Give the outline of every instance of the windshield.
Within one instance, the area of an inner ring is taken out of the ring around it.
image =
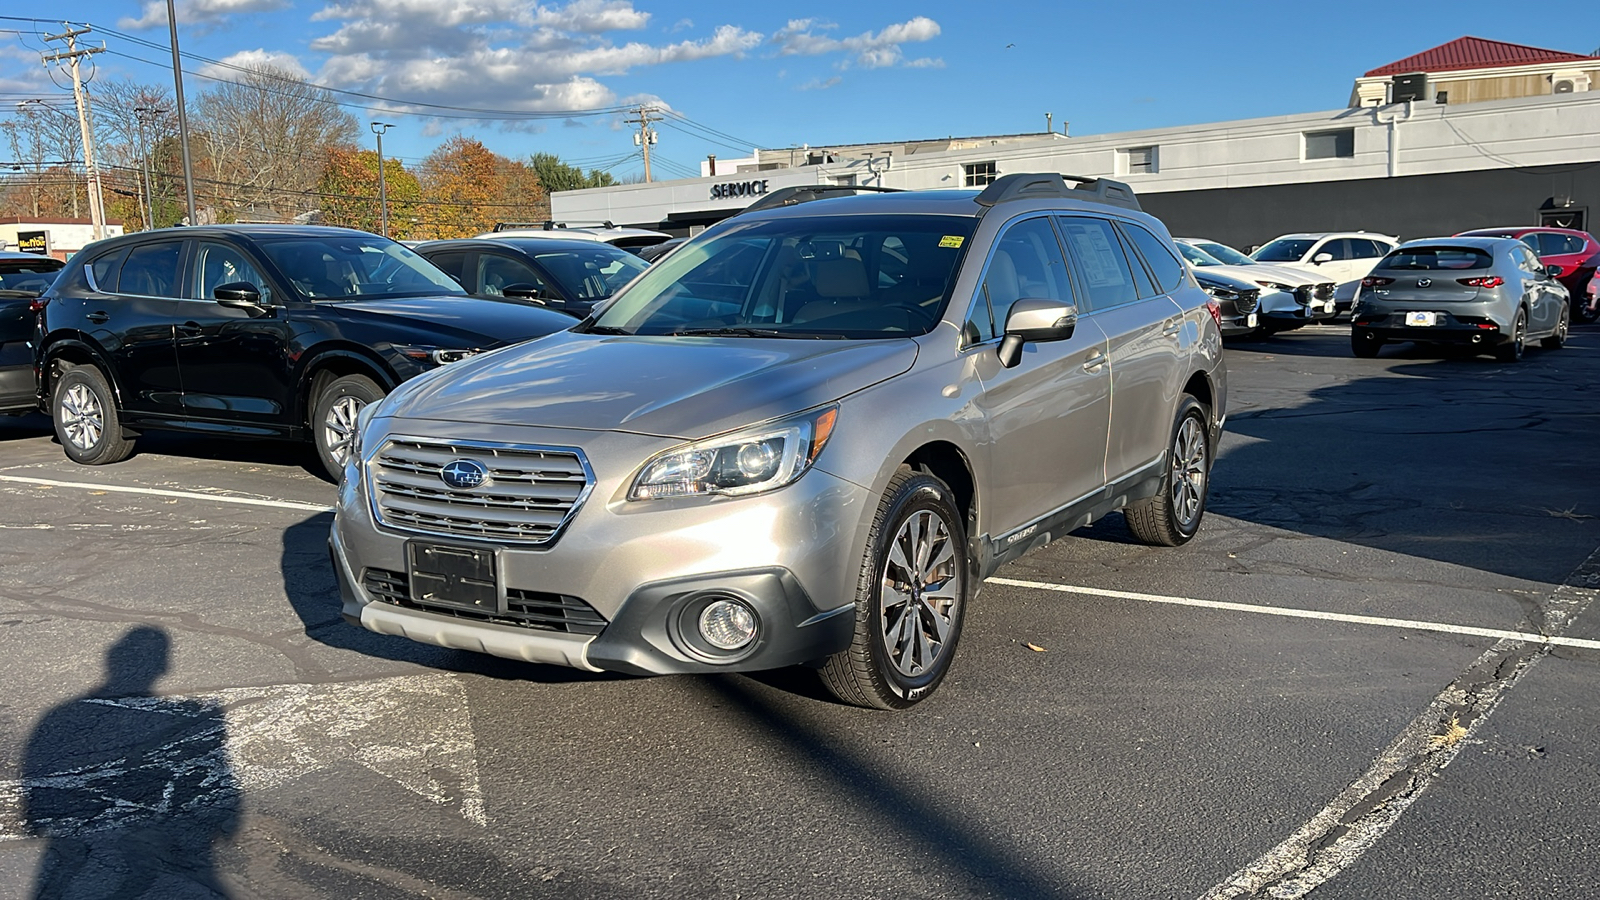
[[[1316,240],[1306,239],[1276,239],[1251,254],[1252,258],[1259,262],[1299,262],[1315,244]]]
[[[439,269],[401,244],[375,235],[340,235],[331,237],[321,236],[257,240],[262,251],[301,295],[310,299],[348,299],[367,296],[413,296],[425,294],[466,295],[461,286]]]
[[[37,294],[42,293],[52,284],[64,264],[52,258],[42,257],[37,260],[0,260],[0,290],[11,291],[21,291]]]
[[[1192,245],[1177,241],[1175,245],[1184,258],[1192,265],[1198,267],[1205,267],[1222,265],[1221,262],[1202,250]]]
[[[735,222],[687,244],[649,268],[588,327],[590,331],[633,334],[723,334],[754,337],[825,337],[866,339],[915,335],[928,333],[942,316],[958,261],[977,221],[973,218],[945,216],[857,216],[793,216],[769,221]]]
[[[1198,244],[1199,248],[1218,260],[1229,265],[1253,265],[1257,262],[1248,256],[1229,246],[1214,242],[1204,242]]]
[[[648,264],[633,254],[609,245],[597,244],[534,254],[535,261],[571,296],[584,300],[599,300],[610,296],[648,268]]]

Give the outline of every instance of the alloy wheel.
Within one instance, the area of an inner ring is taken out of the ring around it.
[[[1192,415],[1185,418],[1175,439],[1171,461],[1170,487],[1173,513],[1184,531],[1190,531],[1197,523],[1205,493],[1207,474],[1207,448],[1205,435],[1198,419]]]
[[[880,633],[889,657],[901,675],[914,678],[930,671],[945,649],[958,612],[964,575],[960,570],[950,528],[938,513],[923,509],[912,514],[901,525],[890,544],[881,577]]]
[[[325,445],[329,454],[336,463],[341,466],[348,460],[349,450],[355,435],[359,415],[366,404],[361,399],[350,396],[341,396],[332,403],[328,410],[323,423]]]
[[[61,424],[69,441],[79,450],[89,451],[98,445],[104,432],[105,413],[100,401],[94,392],[82,383],[74,383],[67,387],[61,396],[60,407]]]

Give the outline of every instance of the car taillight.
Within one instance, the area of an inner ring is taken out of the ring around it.
[[[1220,304],[1214,299],[1208,299],[1206,305],[1207,310],[1210,314],[1219,328],[1222,326],[1222,316]]]
[[[1487,276],[1482,277],[1458,279],[1458,283],[1466,286],[1484,288],[1493,288],[1498,287],[1504,284],[1504,280],[1498,276]]]
[[[38,297],[31,300],[29,304],[29,308],[30,312],[37,313],[43,310],[49,302],[47,298],[42,297]]]
[[[1394,279],[1374,276],[1369,276],[1362,279],[1361,283],[1363,287],[1377,287],[1387,285],[1393,283]]]

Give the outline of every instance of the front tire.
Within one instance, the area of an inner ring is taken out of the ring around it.
[[[1511,337],[1507,342],[1496,347],[1494,353],[1496,360],[1505,363],[1515,363],[1522,359],[1526,343],[1527,320],[1526,311],[1519,309],[1514,320]]]
[[[99,369],[91,365],[68,366],[57,379],[52,394],[51,413],[57,437],[66,455],[75,462],[85,465],[105,465],[123,461],[133,453],[134,442],[123,435],[119,412],[109,383]]]
[[[336,483],[340,481],[355,433],[358,415],[365,406],[383,398],[384,392],[372,379],[359,375],[347,375],[334,379],[317,395],[311,423],[318,456],[331,480]]]
[[[854,640],[849,648],[827,659],[821,670],[822,682],[844,703],[878,709],[904,709],[928,697],[944,679],[956,649],[971,591],[972,567],[962,518],[949,487],[937,477],[904,469],[890,481],[869,534],[858,583]]]
[[[1125,508],[1124,515],[1130,529],[1141,542],[1154,546],[1179,546],[1189,541],[1197,532],[1204,514],[1209,485],[1209,473],[1213,457],[1210,428],[1205,408],[1193,396],[1185,395],[1181,403],[1169,448],[1166,470],[1157,494],[1137,501]]]

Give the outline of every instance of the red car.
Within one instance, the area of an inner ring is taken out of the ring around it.
[[[1589,302],[1589,286],[1600,264],[1600,242],[1587,232],[1575,230],[1549,227],[1503,227],[1471,230],[1457,236],[1480,236],[1513,237],[1521,240],[1536,252],[1545,266],[1559,266],[1561,271],[1557,278],[1569,291],[1575,317],[1583,321],[1592,321],[1596,314],[1595,306]]]

